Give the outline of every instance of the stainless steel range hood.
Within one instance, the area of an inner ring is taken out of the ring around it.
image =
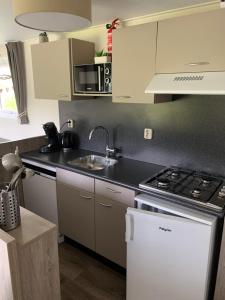
[[[144,93],[163,94],[188,94],[211,95],[225,95],[225,72],[206,72],[202,73],[189,73],[167,74],[156,74],[151,81],[147,87]]]

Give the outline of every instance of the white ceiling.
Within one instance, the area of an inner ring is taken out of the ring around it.
[[[93,6],[92,14],[93,16],[93,25],[101,24],[106,23],[117,17],[124,19],[140,16],[171,9],[179,8],[183,7],[207,2],[207,0],[92,0]],[[0,42],[3,42],[11,40],[22,40],[34,37],[38,35],[38,32],[33,30],[23,28],[16,24],[13,19],[12,8],[12,0],[0,0]]]

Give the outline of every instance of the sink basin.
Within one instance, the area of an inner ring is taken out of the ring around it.
[[[68,164],[86,169],[93,170],[101,170],[114,165],[118,162],[116,161],[118,160],[95,155],[86,155],[88,156],[80,157],[72,161],[68,162]]]

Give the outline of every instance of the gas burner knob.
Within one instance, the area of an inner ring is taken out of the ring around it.
[[[224,198],[225,196],[225,191],[223,191],[221,190],[218,194],[218,195],[220,198]]]

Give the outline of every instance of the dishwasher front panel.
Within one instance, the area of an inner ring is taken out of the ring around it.
[[[52,178],[47,175],[39,173],[35,173],[35,175],[27,179],[23,180],[23,186],[24,198],[25,208],[31,211],[53,223],[58,225],[58,216],[57,203],[56,186],[56,182],[55,178]]]

